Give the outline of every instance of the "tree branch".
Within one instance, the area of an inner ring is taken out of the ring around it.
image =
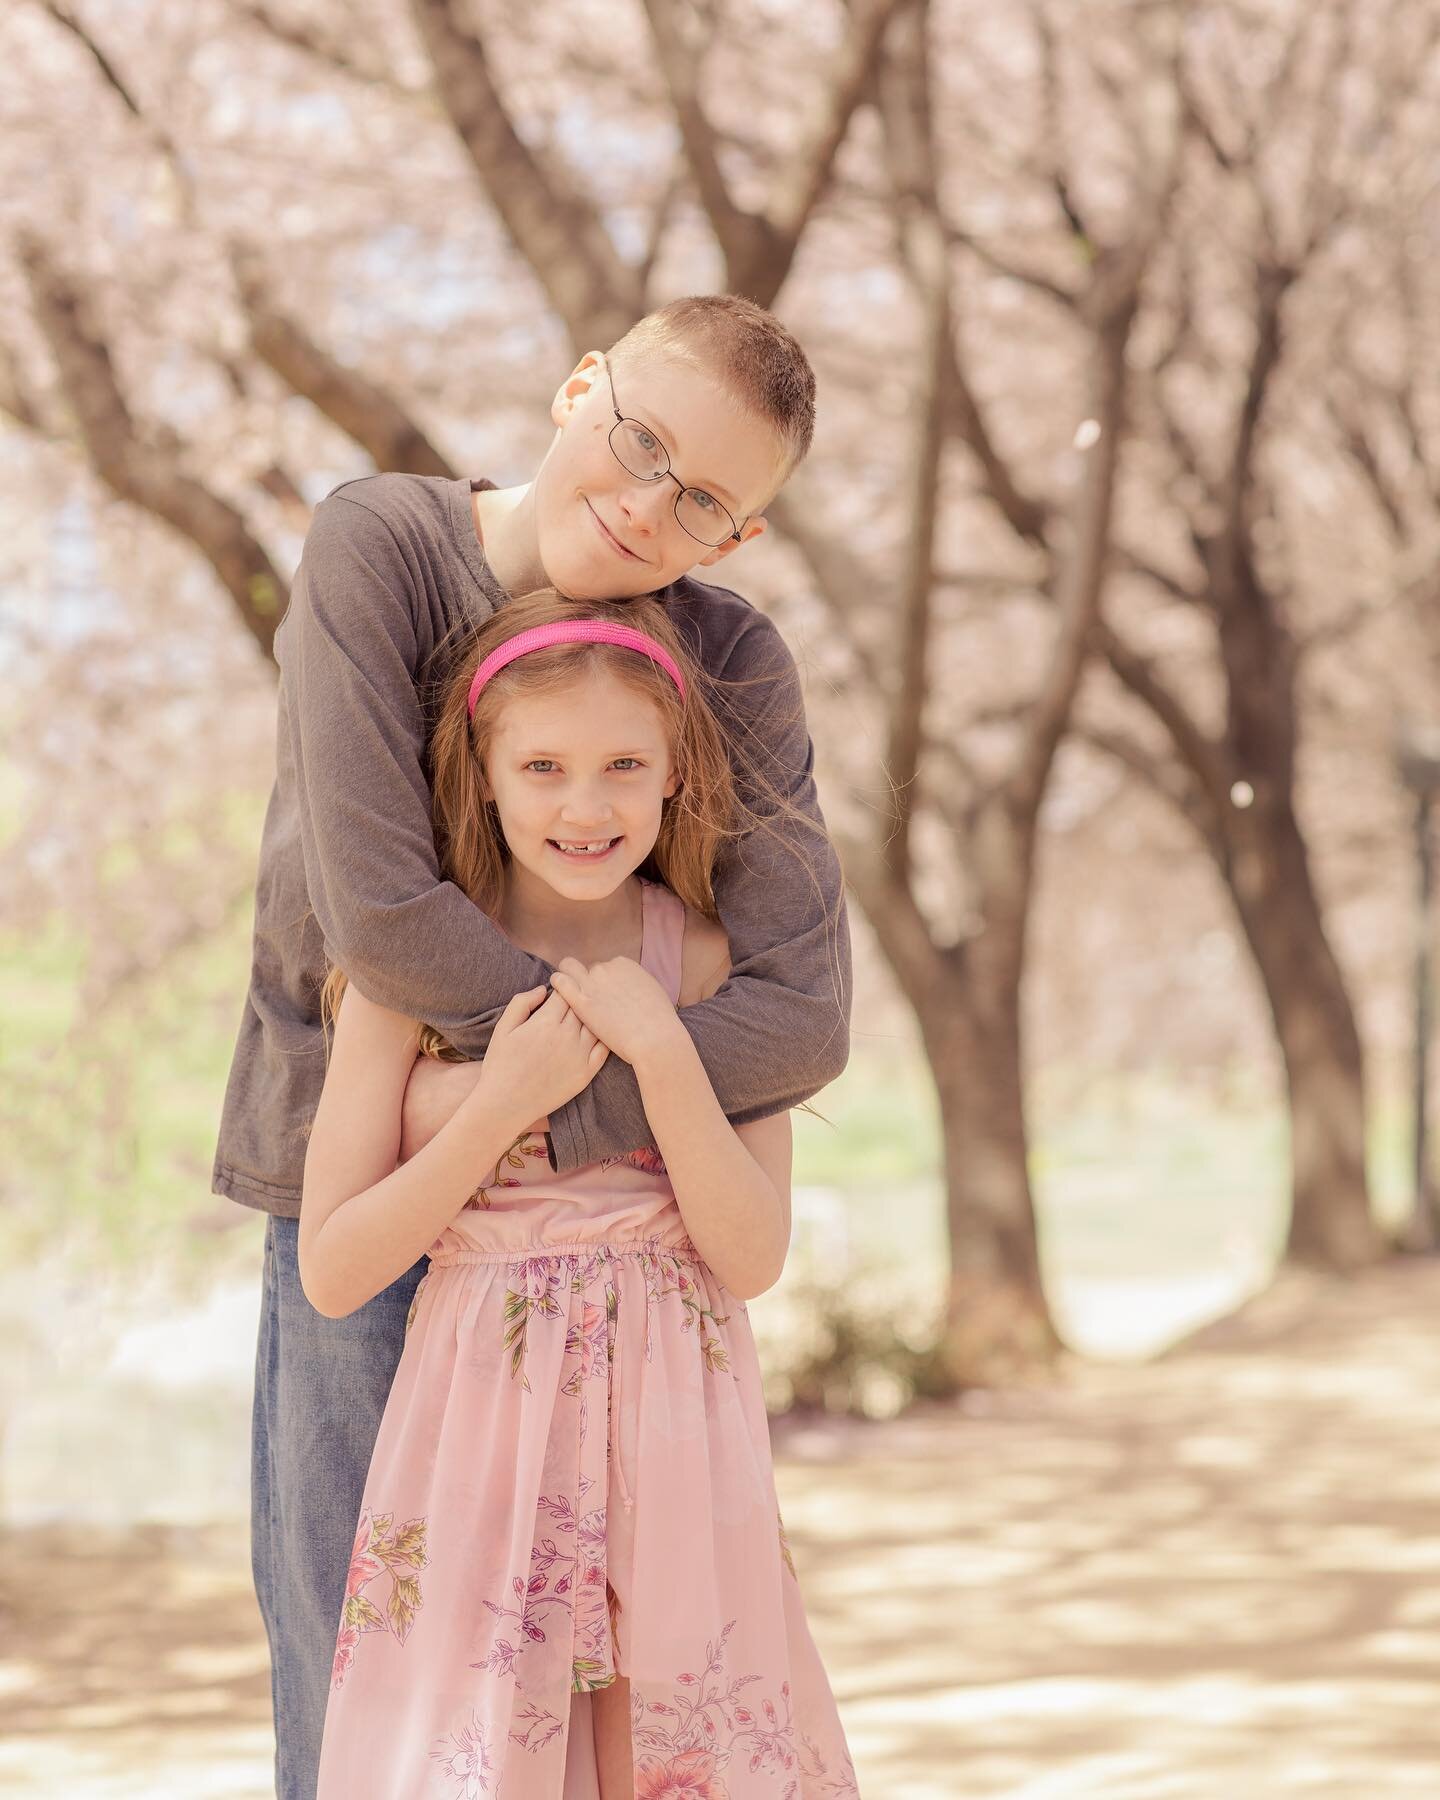
[[[1208,849],[1213,849],[1208,814],[1193,784],[1185,779],[1180,765],[1135,742],[1125,734],[1088,723],[1071,723],[1070,732],[1075,739],[1100,751],[1119,763],[1185,819]]]
[[[932,117],[927,68],[924,9],[912,5],[895,26],[879,76],[892,173],[897,189],[904,256],[921,315],[919,374],[922,412],[910,480],[909,520],[900,587],[897,661],[889,697],[886,764],[893,795],[892,825],[883,850],[894,882],[909,886],[911,827],[916,807],[925,710],[940,472],[944,438],[946,367],[952,344],[948,250],[936,189]]]
[[[831,178],[834,163],[854,113],[865,96],[880,43],[893,15],[903,6],[924,8],[925,0],[851,0],[845,36],[828,73],[822,104],[801,148],[777,178],[766,210],[761,214],[741,208],[733,198],[720,165],[717,134],[707,117],[699,97],[700,48],[685,41],[674,0],[644,0],[656,53],[700,199],[725,258],[727,287],[771,307],[789,272],[802,234]]]
[[[78,297],[33,236],[21,241],[20,256],[38,323],[54,357],[63,393],[73,413],[91,466],[115,495],[154,514],[190,540],[207,559],[234,600],[244,624],[267,657],[273,657],[273,639],[288,596],[288,585],[248,528],[239,511],[185,472],[174,452],[138,431],[119,389],[108,347],[83,321]]]
[[[891,20],[902,7],[914,7],[923,16],[928,11],[928,0],[849,0],[847,31],[829,72],[823,103],[805,142],[778,185],[767,213],[773,227],[788,248],[787,265],[818,201],[825,191],[838,151],[847,134],[852,117],[864,97],[872,70]]]
[[[640,312],[641,296],[635,270],[622,261],[595,208],[576,185],[541,163],[519,136],[494,81],[483,39],[462,21],[460,0],[410,0],[410,9],[434,68],[437,92],[509,236],[538,278],[577,350],[607,346],[624,334]]]
[[[1102,620],[1092,627],[1092,641],[1119,680],[1141,701],[1163,726],[1179,754],[1195,776],[1200,789],[1213,812],[1218,816],[1228,804],[1233,777],[1226,749],[1203,731],[1177,694],[1162,677],[1152,662],[1138,653]]]
[[[1218,546],[1226,573],[1226,586],[1232,589],[1249,563],[1249,512],[1253,494],[1253,463],[1261,416],[1270,382],[1280,360],[1282,344],[1280,318],[1282,303],[1296,275],[1292,269],[1263,260],[1256,265],[1256,333],[1247,376],[1246,390],[1236,425],[1235,436],[1221,488],[1223,522]]]
[[[260,259],[254,251],[232,249],[231,261],[237,287],[250,323],[251,343],[257,355],[296,392],[316,406],[370,455],[377,469],[450,477],[457,472],[395,398],[353,369],[338,362],[274,304],[268,292]]]
[[[1183,145],[1174,71],[1178,56],[1174,20],[1161,23],[1167,53],[1163,72],[1148,76],[1140,127],[1149,139],[1148,154],[1137,154],[1135,220],[1124,242],[1098,250],[1080,312],[1095,336],[1091,370],[1093,442],[1084,451],[1084,472],[1074,505],[1068,546],[1053,583],[1060,625],[1045,675],[1028,718],[1022,750],[1002,789],[1006,815],[1016,833],[1032,838],[1044,789],[1092,644],[1110,552],[1120,455],[1127,429],[1128,344],[1139,304],[1141,283],[1168,218],[1179,175]]]
[[[993,272],[1027,287],[1056,303],[1073,315],[1077,303],[1078,293],[1038,271],[1009,262],[975,236],[953,223],[948,229],[949,242],[955,247],[971,252]]]
[[[431,92],[429,85],[415,86],[399,83],[384,60],[360,54],[356,46],[369,46],[362,31],[326,33],[309,22],[280,17],[262,0],[224,0],[231,14],[281,43],[357,81],[384,90],[406,100],[425,99]]]

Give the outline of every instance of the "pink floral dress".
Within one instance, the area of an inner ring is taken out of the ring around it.
[[[663,1165],[653,1149],[557,1176],[541,1136],[519,1138],[433,1247],[371,1462],[340,1625],[318,1782],[318,1800],[598,1800],[588,1695],[622,1675],[630,1680],[632,1749],[638,1800],[843,1800],[858,1793],[838,1713],[809,1630],[777,1505],[760,1374],[746,1310],[719,1282],[690,1243]],[[678,1000],[684,907],[665,887],[645,884],[641,964]]]

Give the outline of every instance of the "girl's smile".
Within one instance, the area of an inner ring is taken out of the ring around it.
[[[559,853],[569,862],[599,862],[607,859],[623,841],[622,835],[617,837],[583,841],[547,839],[548,846]]]

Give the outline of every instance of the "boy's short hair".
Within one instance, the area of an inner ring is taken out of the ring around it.
[[[813,370],[800,344],[776,316],[752,301],[731,293],[682,297],[644,316],[611,348],[611,357],[623,366],[647,354],[674,356],[716,376],[739,403],[773,428],[782,446],[782,466],[777,491],[810,449],[814,428],[816,383]]]

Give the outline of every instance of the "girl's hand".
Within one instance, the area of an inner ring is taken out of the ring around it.
[[[575,958],[562,959],[552,979],[552,986],[595,1037],[634,1068],[666,1053],[681,1037],[689,1041],[672,1002],[656,980],[633,959],[618,957],[586,967]]]
[[[514,1117],[517,1134],[537,1118],[556,1111],[588,1086],[610,1053],[559,994],[540,986],[515,995],[496,1024],[482,1064],[478,1086],[499,1106]]]

